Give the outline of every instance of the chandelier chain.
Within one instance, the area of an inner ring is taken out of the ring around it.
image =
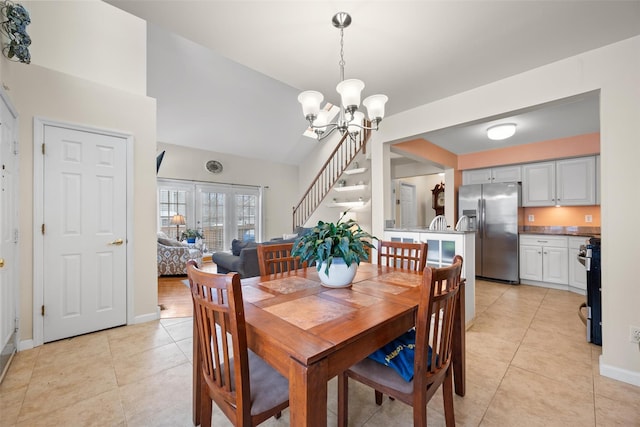
[[[343,35],[344,31],[343,28],[340,28],[340,59],[339,63],[340,69],[340,81],[344,81],[344,68],[345,64],[344,57],[344,42]]]

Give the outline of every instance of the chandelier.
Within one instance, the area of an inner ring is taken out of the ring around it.
[[[319,91],[304,91],[298,97],[298,101],[302,104],[303,114],[310,125],[310,129],[316,134],[318,140],[322,140],[337,130],[343,135],[348,133],[353,140],[361,129],[372,130],[378,130],[378,125],[384,116],[384,110],[388,97],[380,94],[370,96],[361,101],[367,110],[371,127],[366,126],[364,122],[364,113],[358,111],[360,104],[361,92],[366,85],[359,79],[344,79],[344,47],[343,37],[344,31],[351,23],[351,16],[345,12],[339,12],[332,17],[333,26],[340,29],[340,81],[336,89],[341,98],[338,120],[329,124],[330,112],[320,107],[324,97]]]

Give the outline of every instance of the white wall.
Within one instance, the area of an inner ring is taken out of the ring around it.
[[[432,207],[432,194],[431,190],[438,184],[444,182],[445,178],[436,174],[424,175],[394,179],[396,199],[400,196],[400,183],[404,183],[416,186],[417,227],[428,227],[435,216],[435,211]],[[401,212],[400,205],[396,204],[396,212],[395,217],[397,226],[399,223],[399,218],[401,218]],[[446,204],[445,211],[452,208],[453,204]]]
[[[146,95],[146,22],[138,18],[99,0],[85,0],[81,1],[25,1],[21,2],[29,12],[32,22],[26,28],[32,40],[30,51],[33,65],[37,65],[140,95]]]
[[[264,240],[292,232],[292,208],[299,198],[298,183],[298,167],[281,163],[276,163],[191,148],[164,143],[158,143],[157,151],[167,150],[157,177],[224,183],[231,183],[265,187],[264,193]],[[219,160],[223,166],[223,172],[214,175],[205,170],[205,165],[208,160]]]
[[[156,101],[140,94],[140,81],[134,77],[145,69],[119,74],[116,70],[131,67],[131,49],[137,50],[135,57],[145,58],[145,22],[137,19],[132,21],[126,12],[108,13],[112,7],[102,3],[54,2],[55,6],[29,2],[26,6],[31,13],[33,24],[27,27],[33,39],[32,49],[41,49],[45,44],[53,61],[58,51],[64,57],[70,50],[81,60],[93,63],[84,69],[81,79],[70,64],[54,62],[51,67],[67,68],[62,72],[47,67],[44,58],[31,49],[33,60],[31,65],[12,62],[2,57],[1,78],[9,96],[19,113],[19,163],[20,173],[19,218],[20,338],[23,343],[33,338],[33,234],[35,226],[33,219],[33,119],[38,117],[123,132],[133,135],[133,194],[129,202],[133,208],[134,234],[128,237],[133,241],[133,313],[135,318],[148,319],[157,315],[157,293],[155,221],[149,220],[156,217],[155,165],[156,143]],[[57,34],[67,22],[63,14],[73,15],[80,11],[84,21],[100,29],[100,20],[122,35],[130,44],[120,52],[114,45],[110,50],[102,43],[87,43],[89,28],[85,28],[72,39],[57,39]],[[113,70],[117,77],[114,81],[105,83],[100,61],[93,56],[96,52],[109,62],[108,75]],[[128,78],[136,82],[131,86],[117,83]],[[96,51],[84,56],[83,49],[90,47]]]
[[[602,374],[640,386],[640,347],[628,341],[629,325],[640,326],[640,287],[638,283],[637,258],[640,229],[637,225],[637,213],[640,209],[640,198],[638,194],[637,164],[640,157],[640,92],[638,86],[640,71],[640,36],[554,63],[386,118],[372,145],[372,175],[380,182],[373,197],[374,232],[380,233],[384,224],[378,212],[383,212],[386,197],[382,180],[389,176],[385,165],[383,143],[514,110],[594,90],[601,89],[600,118],[601,137],[602,233],[603,344],[600,368]]]

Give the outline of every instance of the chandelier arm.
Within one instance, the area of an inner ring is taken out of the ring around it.
[[[364,130],[375,130],[375,131],[379,130],[378,126],[378,122],[375,122],[376,126],[374,127],[369,127],[358,124],[351,124],[351,123],[348,125],[349,127],[354,126]],[[374,123],[373,121],[372,123]]]

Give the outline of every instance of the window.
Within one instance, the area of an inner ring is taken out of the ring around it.
[[[184,214],[186,221],[186,226],[180,226],[181,232],[186,228],[195,228],[201,231],[204,237],[203,242],[208,251],[230,250],[232,239],[247,240],[261,240],[262,233],[261,229],[262,215],[261,208],[262,192],[259,187],[172,180],[158,180],[159,202],[158,206],[160,230],[175,238],[177,227],[170,224],[171,217],[176,213]]]

